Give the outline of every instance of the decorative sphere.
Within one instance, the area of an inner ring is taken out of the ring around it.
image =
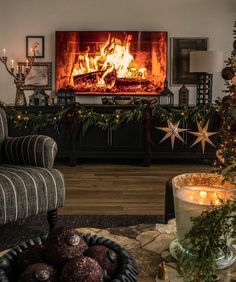
[[[17,263],[17,267],[20,272],[22,272],[30,265],[37,263],[43,262],[45,261],[44,258],[43,254],[44,252],[44,248],[43,246],[39,246],[33,245],[35,246],[30,246],[21,253],[18,258]]]
[[[234,40],[233,43],[233,48],[236,49],[236,40]]]
[[[80,235],[75,229],[71,228],[58,227],[53,230],[49,235],[46,241],[45,246],[46,249],[45,254],[46,259],[53,265],[57,266],[61,266],[71,259],[78,257],[82,257],[84,252],[88,247],[86,243]]]
[[[48,282],[57,282],[57,272],[55,268],[50,265],[43,263],[38,263],[28,266],[26,269],[22,274],[20,277],[20,278],[19,282],[43,282],[41,281]]]
[[[61,274],[60,278],[60,282],[102,282],[103,280],[103,274],[101,266],[93,259],[89,257],[81,257],[83,258],[78,258],[70,260],[63,268]]]
[[[234,69],[231,67],[227,67],[223,68],[223,69],[221,73],[222,78],[226,80],[231,80],[235,75]]]
[[[113,277],[117,270],[118,264],[118,258],[116,253],[105,246],[101,245],[93,245],[95,246],[91,246],[88,250],[85,251],[84,255],[92,258],[96,260],[102,268],[107,273],[109,277]]]

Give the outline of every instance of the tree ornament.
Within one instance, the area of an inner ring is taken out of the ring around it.
[[[236,49],[236,40],[234,40],[233,44],[233,48]]]
[[[227,67],[223,68],[223,69],[221,73],[222,78],[226,80],[230,80],[233,79],[233,78],[235,75],[234,69],[231,67]]]
[[[215,147],[215,146],[212,142],[209,137],[213,135],[217,134],[217,132],[208,132],[209,121],[209,119],[203,128],[198,121],[197,124],[198,132],[194,132],[190,131],[191,134],[197,136],[196,140],[195,141],[191,146],[192,147],[201,142],[201,144],[203,155],[205,151],[205,146],[206,142]]]
[[[174,124],[170,121],[169,120],[167,121],[168,127],[154,127],[165,132],[167,133],[165,135],[159,143],[161,143],[165,140],[169,138],[171,139],[172,150],[173,150],[175,141],[175,138],[177,138],[183,142],[184,144],[185,142],[179,134],[179,132],[183,132],[188,130],[189,129],[178,128],[180,121]]]

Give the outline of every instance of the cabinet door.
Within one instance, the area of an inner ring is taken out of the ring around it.
[[[77,140],[79,140],[79,142],[76,142],[76,148],[80,147],[81,148],[91,148],[89,149],[95,148],[93,149],[98,148],[105,147],[109,146],[109,140],[108,131],[106,130],[101,130],[100,128],[93,126],[91,128],[90,126],[84,134],[83,135],[82,130],[79,131],[79,135]]]
[[[91,127],[86,131],[84,135],[80,132],[79,141],[79,148],[88,148],[93,149],[100,148],[104,147],[109,150],[121,148],[130,148],[137,149],[142,146],[142,134],[140,134],[141,128],[141,123],[137,122],[132,122],[120,125],[118,128],[114,127],[104,131],[96,127]]]
[[[112,146],[118,148],[129,148],[133,150],[141,149],[143,146],[142,142],[143,138],[141,137],[143,136],[142,123],[140,122],[134,121],[126,124],[122,124],[116,129],[112,130]]]

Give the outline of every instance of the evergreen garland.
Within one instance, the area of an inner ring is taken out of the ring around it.
[[[56,113],[49,113],[20,111],[11,106],[9,106],[4,103],[0,102],[0,106],[5,110],[8,119],[14,123],[15,127],[21,128],[25,128],[29,127],[32,128],[33,132],[37,132],[41,129],[51,126],[59,130],[60,126],[64,124],[73,123],[76,125],[74,126],[80,125],[84,134],[90,126],[96,126],[104,130],[113,127],[118,127],[124,123],[128,123],[135,120],[138,121],[144,119],[146,109],[149,105],[142,102],[129,109],[118,109],[111,113],[98,113],[90,109],[85,108],[76,102],[72,107],[63,108]],[[169,120],[175,122],[189,120],[193,122],[200,121],[204,122],[212,115],[219,111],[219,104],[212,104],[200,105],[192,108],[184,107],[178,109],[154,103],[150,105],[152,117],[158,119],[162,122]]]

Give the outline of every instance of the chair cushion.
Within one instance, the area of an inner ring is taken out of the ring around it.
[[[18,219],[24,218],[46,212],[57,208],[63,206],[65,195],[64,180],[62,175],[57,169],[48,169],[40,167],[6,165],[0,165],[0,224],[15,221]]]
[[[4,163],[21,165],[38,166],[47,168],[52,169],[54,164],[54,160],[57,152],[57,145],[55,141],[50,137],[42,135],[27,135],[29,136],[11,137],[7,137],[3,143],[2,148],[4,157]]]
[[[4,110],[0,108],[0,162],[2,158],[2,144],[5,139],[8,135],[8,131],[6,115]]]

